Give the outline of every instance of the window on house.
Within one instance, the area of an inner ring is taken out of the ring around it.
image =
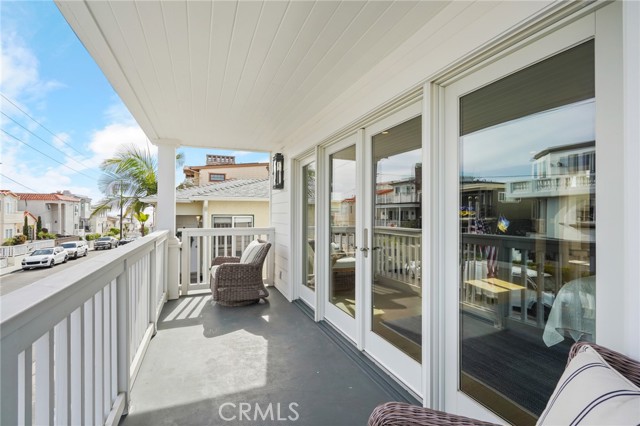
[[[243,250],[249,243],[254,236],[243,235],[241,236],[220,236],[215,238],[214,247],[214,253],[218,256],[241,256]],[[254,215],[212,215],[212,224],[213,228],[250,228],[254,227]]]
[[[212,182],[218,182],[225,181],[226,177],[226,175],[225,174],[217,173],[210,173],[209,176],[209,181]]]
[[[13,229],[6,229],[5,232],[5,238],[12,238],[13,236]]]

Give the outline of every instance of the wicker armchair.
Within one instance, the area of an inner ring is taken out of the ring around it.
[[[241,306],[256,303],[261,299],[270,296],[264,285],[262,277],[263,264],[271,246],[267,241],[255,240],[244,250],[242,257],[218,257],[214,258],[210,272],[210,285],[213,301],[225,306]]]
[[[373,410],[368,422],[368,426],[429,426],[433,425],[446,426],[486,426],[494,424],[474,419],[399,402],[389,402],[380,405]],[[597,351],[608,364],[637,386],[640,386],[640,363],[613,350],[589,342],[578,342],[573,345],[570,351],[567,364],[578,352],[580,347],[588,345]]]

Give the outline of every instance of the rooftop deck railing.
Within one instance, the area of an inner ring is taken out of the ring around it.
[[[51,239],[51,240],[34,241],[29,243],[13,246],[6,246],[0,247],[0,257],[4,258],[9,257],[13,257],[17,256],[24,255],[34,250],[44,248],[51,248],[55,246],[55,240]]]
[[[0,423],[4,425],[37,424],[99,424],[116,425],[128,406],[129,394],[150,339],[155,332],[159,314],[167,297],[167,231],[158,231],[126,246],[94,258],[4,296],[0,300],[0,371],[1,381]]]

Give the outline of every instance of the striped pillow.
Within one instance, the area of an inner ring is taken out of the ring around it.
[[[572,359],[560,379],[545,409],[538,420],[537,425],[640,425],[640,389],[607,364],[597,352],[589,346],[584,346],[576,356]]]
[[[262,243],[257,240],[253,240],[245,249],[242,254],[240,261],[240,263],[244,264],[253,263],[264,246],[264,243]]]

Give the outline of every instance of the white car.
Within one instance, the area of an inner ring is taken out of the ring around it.
[[[70,242],[62,243],[61,245],[66,251],[69,257],[76,259],[81,256],[86,256],[88,252],[88,245],[83,241],[72,241]]]
[[[51,267],[57,264],[67,262],[69,256],[64,248],[59,246],[52,248],[38,249],[29,254],[23,259],[21,264],[23,270],[42,267]]]

